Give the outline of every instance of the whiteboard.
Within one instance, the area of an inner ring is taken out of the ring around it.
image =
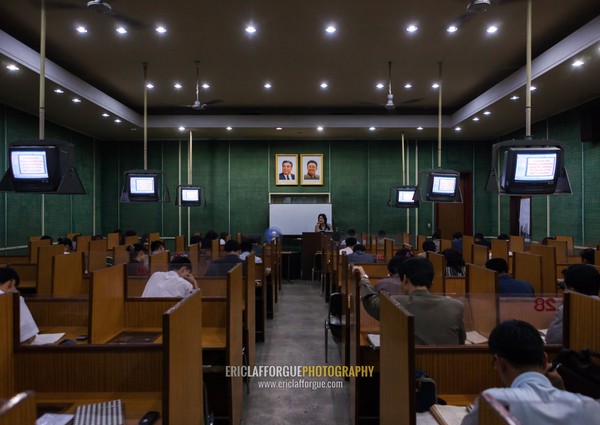
[[[283,235],[300,235],[304,232],[314,232],[314,227],[317,222],[317,218],[319,214],[323,213],[327,216],[328,224],[332,224],[332,204],[269,204],[269,227],[276,227],[280,229]]]

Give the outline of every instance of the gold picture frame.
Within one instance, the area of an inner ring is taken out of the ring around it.
[[[301,185],[323,185],[323,154],[302,154],[300,160],[300,168],[299,170],[301,178]]]
[[[276,185],[298,185],[298,175],[297,170],[298,158],[298,154],[275,154],[275,181]]]

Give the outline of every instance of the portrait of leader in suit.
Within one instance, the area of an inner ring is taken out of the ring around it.
[[[296,185],[297,183],[296,174],[295,170],[297,161],[297,155],[282,155],[278,154],[276,157],[276,173],[277,177],[276,182],[277,185]]]
[[[301,176],[301,185],[323,185],[322,172],[323,154],[302,154],[300,162],[303,172]]]

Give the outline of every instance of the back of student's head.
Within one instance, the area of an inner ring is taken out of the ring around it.
[[[584,263],[594,265],[595,263],[595,249],[591,248],[588,248],[581,251],[580,256],[583,262]]]
[[[233,240],[227,240],[225,244],[223,250],[224,248],[224,251],[229,253],[239,251],[240,249],[240,245],[237,241]]]
[[[431,287],[434,275],[434,271],[433,266],[429,260],[421,257],[412,257],[403,261],[400,267],[400,275],[401,279],[408,278],[413,285]]]
[[[461,239],[463,236],[462,232],[458,231],[456,232],[454,232],[452,236],[454,240],[455,239]]]
[[[573,264],[564,271],[564,280],[567,287],[586,295],[592,295],[597,296],[600,290],[600,274],[594,266],[586,264]]]
[[[156,240],[151,243],[150,248],[152,252],[156,251],[162,247],[164,247],[164,243],[160,240]]]
[[[400,269],[402,264],[408,257],[404,256],[393,256],[389,261],[387,265],[388,271],[390,275],[400,274]]]
[[[422,250],[425,252],[435,252],[436,250],[436,246],[434,241],[432,240],[425,240],[422,244]]]
[[[489,269],[493,270],[499,273],[508,273],[508,265],[506,261],[502,258],[493,258],[486,261],[485,266],[488,270]]]
[[[363,252],[365,251],[365,247],[361,244],[356,243],[353,247],[353,251],[356,252],[362,251]]]
[[[500,233],[497,237],[498,240],[508,240],[510,239],[509,235],[504,233]]]
[[[200,235],[193,235],[190,239],[190,240],[189,244],[192,245],[200,243],[202,239]]]
[[[396,251],[395,256],[400,256],[404,257],[409,258],[414,256],[413,251],[408,248],[401,248]]]
[[[534,367],[539,367],[543,365],[544,361],[544,344],[542,339],[538,330],[530,324],[526,322],[517,320],[509,320],[497,325],[492,331],[489,337],[488,346],[491,353],[504,359],[513,366],[517,368]]]
[[[253,248],[253,245],[251,240],[247,239],[245,240],[243,240],[240,244],[240,248],[242,252],[251,252]]]
[[[379,230],[377,234],[377,237],[381,238],[386,236],[386,231],[384,230]]]
[[[354,237],[356,234],[356,230],[354,228],[350,228],[349,230],[348,228],[347,235],[350,237]]]
[[[179,256],[174,258],[173,258],[169,264],[169,270],[172,271],[176,271],[182,269],[180,268],[185,268],[189,271],[191,272],[192,270],[192,266],[191,262],[188,257]]]
[[[455,249],[449,248],[442,251],[442,253],[446,260],[446,266],[449,267],[459,269],[466,264],[465,263],[461,253]]]
[[[349,237],[345,240],[347,248],[348,247],[354,247],[357,243],[358,242],[356,238],[352,237]]]
[[[145,252],[145,248],[143,244],[139,243],[136,243],[132,245],[129,245],[127,249],[129,253],[130,260],[135,260],[139,254],[141,252]]]
[[[0,267],[0,285],[5,283],[9,281],[10,280],[14,279],[15,281],[16,286],[18,286],[20,282],[20,279],[18,273],[13,269],[9,267]]]
[[[474,235],[474,239],[477,240],[483,240],[484,238],[484,237],[483,233],[475,233]]]

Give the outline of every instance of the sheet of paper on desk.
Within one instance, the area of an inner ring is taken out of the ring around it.
[[[370,344],[373,348],[379,348],[380,346],[380,335],[378,334],[368,334],[367,337]]]
[[[430,409],[430,411],[437,420],[439,424],[452,425],[460,425],[463,418],[467,415],[467,411],[465,406],[461,406],[443,405],[434,404]]]
[[[487,342],[488,340],[487,338],[476,331],[468,331],[470,332],[466,332],[466,344],[482,344]]]
[[[47,413],[42,416],[36,420],[36,425],[66,425],[70,423],[73,419],[75,415],[69,414],[55,414]]]
[[[55,343],[62,338],[65,334],[66,333],[52,333],[50,334],[37,334],[34,339],[31,343],[31,345],[40,345],[51,344]]]
[[[416,424],[419,425],[439,425],[439,423],[429,411],[425,412],[417,412],[416,415]]]

